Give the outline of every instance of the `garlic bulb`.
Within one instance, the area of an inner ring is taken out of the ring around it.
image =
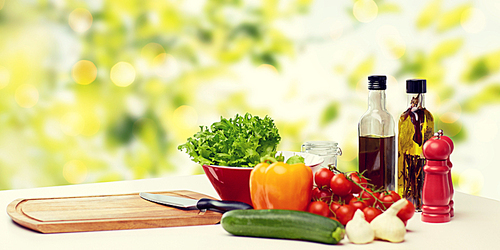
[[[405,199],[400,199],[389,207],[386,211],[372,220],[370,224],[375,234],[375,238],[385,240],[392,242],[402,242],[406,233],[406,228],[402,220],[397,217],[397,213],[409,202]]]
[[[364,214],[359,208],[355,213],[353,217],[347,224],[345,229],[347,236],[352,243],[357,244],[364,244],[372,242],[374,239],[374,232],[369,223],[365,219]]]

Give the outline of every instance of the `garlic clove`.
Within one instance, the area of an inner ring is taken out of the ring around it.
[[[406,228],[403,222],[397,217],[397,213],[409,202],[405,199],[400,199],[389,207],[385,212],[373,219],[370,225],[374,232],[376,239],[386,240],[392,242],[402,242],[406,233]]]
[[[374,239],[374,232],[372,228],[369,223],[365,220],[364,213],[358,209],[355,213],[353,217],[347,224],[345,228],[347,237],[352,243],[357,244],[364,244],[372,242]]]

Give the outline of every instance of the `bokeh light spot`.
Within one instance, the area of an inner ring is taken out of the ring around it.
[[[149,62],[152,63],[154,59],[154,58],[163,53],[165,53],[163,46],[157,43],[147,43],[141,50],[141,56]]]
[[[2,89],[6,87],[9,84],[10,80],[10,74],[7,68],[0,66],[0,89]]]
[[[112,82],[116,85],[120,87],[125,87],[130,85],[135,79],[136,73],[134,68],[130,63],[124,62],[120,62],[116,64],[111,68],[110,77]]]
[[[92,14],[86,9],[82,8],[77,8],[70,13],[69,17],[68,22],[71,28],[75,31],[79,33],[82,33],[86,31],[91,27],[93,20]]]
[[[384,25],[377,30],[377,41],[379,45],[384,56],[389,59],[394,59],[392,60],[398,59],[404,55],[406,50],[406,44],[400,33],[396,27],[389,25]]]
[[[471,33],[477,33],[483,30],[485,26],[486,22],[486,19],[484,14],[480,9],[474,8],[468,8],[467,10],[463,11],[460,22],[462,27],[466,32]]]
[[[176,127],[182,129],[189,129],[197,126],[198,119],[198,115],[197,111],[193,107],[185,105],[181,105],[183,106],[180,106],[174,111],[173,116],[174,122]]]
[[[63,170],[63,175],[66,180],[67,181],[72,184],[77,184],[81,183],[86,180],[87,174],[87,168],[85,164],[81,161],[77,160],[71,160],[64,165]]]
[[[68,112],[61,118],[60,122],[61,130],[67,135],[72,136],[76,136],[82,133],[82,132],[84,128],[84,120],[82,116],[78,113],[74,112]]]
[[[0,0],[0,10],[4,7],[5,1],[6,0]]]
[[[353,10],[353,14],[358,21],[366,23],[370,22],[376,18],[378,13],[378,7],[376,3],[372,0],[359,0],[354,3]]]
[[[459,120],[453,123],[443,123],[439,125],[440,128],[438,129],[442,129],[444,130],[446,135],[450,137],[453,137],[458,135],[462,130],[463,125]]]
[[[165,78],[170,78],[174,77],[179,74],[179,68],[178,64],[176,60],[172,55],[165,53],[161,53],[155,57],[153,61],[153,65],[155,70],[155,73],[159,76]]]
[[[279,74],[278,70],[272,65],[268,64],[261,64],[257,69],[264,72],[269,72],[275,74]]]
[[[477,195],[479,195],[483,187],[484,183],[484,177],[482,173],[478,170],[473,168],[470,168],[460,173],[459,181],[459,185],[460,189],[467,193]]]
[[[19,105],[24,108],[30,108],[37,104],[37,103],[39,99],[39,93],[36,87],[30,84],[23,84],[18,87],[15,92],[15,99],[18,104]]]
[[[91,61],[85,60],[80,60],[73,66],[72,71],[72,76],[73,78],[78,84],[85,85],[92,83],[96,78],[97,76],[97,69],[95,65]]]
[[[452,112],[448,112],[444,113],[439,117],[442,122],[447,123],[453,123],[459,119],[460,115],[456,113]]]
[[[398,81],[397,80],[394,76],[390,75],[387,75],[387,85],[390,86],[396,87],[398,85]]]
[[[446,123],[453,123],[457,121],[460,118],[462,110],[461,106],[457,101],[450,99],[443,101],[444,104],[439,109],[444,111],[444,113],[440,115],[439,119],[443,122]]]

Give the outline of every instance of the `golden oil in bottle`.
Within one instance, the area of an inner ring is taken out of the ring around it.
[[[399,119],[398,128],[398,174],[397,178],[398,182],[398,192],[402,197],[407,199],[414,204],[417,211],[421,211],[422,201],[422,189],[424,181],[424,173],[423,168],[425,164],[425,159],[422,152],[422,147],[425,142],[432,137],[434,130],[434,120],[432,115],[425,107],[426,80],[420,79],[411,79],[406,82],[408,108],[402,114]]]

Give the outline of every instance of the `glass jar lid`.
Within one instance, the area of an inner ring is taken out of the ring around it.
[[[308,141],[302,144],[301,151],[304,152],[315,154],[320,156],[335,155],[341,156],[343,154],[339,146],[338,148],[338,143],[334,141]]]

